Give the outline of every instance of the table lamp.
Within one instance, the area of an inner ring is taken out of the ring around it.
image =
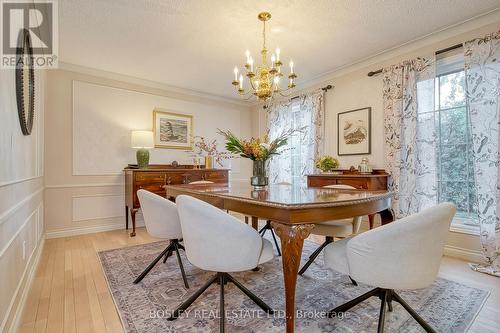
[[[132,131],[131,138],[131,148],[138,149],[136,155],[138,168],[143,169],[148,167],[149,163],[149,153],[148,149],[154,148],[154,137],[152,131],[142,131],[136,130],[138,131]]]

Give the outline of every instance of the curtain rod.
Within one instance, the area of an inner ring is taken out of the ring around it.
[[[332,85],[328,85],[326,86],[321,88],[321,91],[322,89],[325,93],[326,92],[334,87]],[[289,100],[293,100],[296,99],[300,97],[300,95],[298,95],[293,97]]]
[[[330,84],[326,86],[321,88],[324,92],[326,92],[331,89],[335,87],[334,86],[330,85]],[[300,95],[296,95],[298,96],[295,96],[291,98],[290,99],[290,100],[294,100],[300,97]],[[263,109],[267,109],[268,107],[269,106],[265,105],[264,104]]]
[[[464,45],[461,43],[436,51],[435,54],[436,55],[441,54],[461,47]],[[367,75],[370,77],[382,73],[383,69],[381,69],[374,71],[370,71]]]

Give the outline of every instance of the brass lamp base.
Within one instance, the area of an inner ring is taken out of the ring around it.
[[[136,154],[137,164],[139,169],[145,169],[148,167],[149,163],[149,152],[147,149],[141,148],[142,149],[138,149]]]

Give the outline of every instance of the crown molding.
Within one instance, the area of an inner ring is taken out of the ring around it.
[[[419,50],[429,46],[474,30],[496,23],[500,24],[500,7],[490,11],[443,28],[423,36],[419,37],[370,56],[324,72],[310,79],[303,81],[298,81],[297,85],[301,87],[300,90],[296,90],[295,94],[299,94],[310,90],[315,87],[327,84],[332,84],[332,80],[343,75],[372,66],[378,66],[382,63],[390,60]],[[260,102],[253,102],[251,105],[252,108],[262,105]]]
[[[162,90],[172,93],[196,98],[205,99],[216,102],[228,104],[240,107],[250,107],[250,103],[237,99],[196,90],[179,87],[166,84],[159,82],[144,79],[114,72],[92,68],[70,63],[59,61],[59,70],[64,70],[111,80],[134,84],[150,88]]]
[[[416,51],[425,47],[459,35],[500,21],[500,6],[490,11],[462,21],[409,41],[372,55],[329,70],[304,81],[297,82],[302,88],[295,93],[299,94],[321,84],[331,83],[331,80],[338,77],[354,71],[384,62],[396,57]],[[160,89],[173,93],[220,102],[240,107],[253,108],[262,104],[257,101],[243,101],[239,99],[214,94],[202,91],[179,87],[127,75],[87,67],[60,61],[59,64],[59,69],[100,77],[113,80],[136,84],[150,88]]]

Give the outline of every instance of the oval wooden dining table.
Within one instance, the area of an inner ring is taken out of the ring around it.
[[[256,191],[249,183],[239,181],[225,184],[201,184],[165,185],[166,195],[171,200],[180,195],[190,195],[222,209],[240,213],[252,217],[252,226],[257,229],[257,223],[259,218],[272,221],[273,226],[281,241],[282,261],[284,279],[286,332],[294,332],[295,326],[295,291],[298,271],[300,263],[304,239],[308,237],[314,227],[313,223],[318,223],[330,220],[340,219],[379,213],[383,225],[394,220],[391,208],[391,200],[393,193],[388,191],[376,191],[337,189],[312,187],[297,184],[289,185],[269,185],[263,190]]]

